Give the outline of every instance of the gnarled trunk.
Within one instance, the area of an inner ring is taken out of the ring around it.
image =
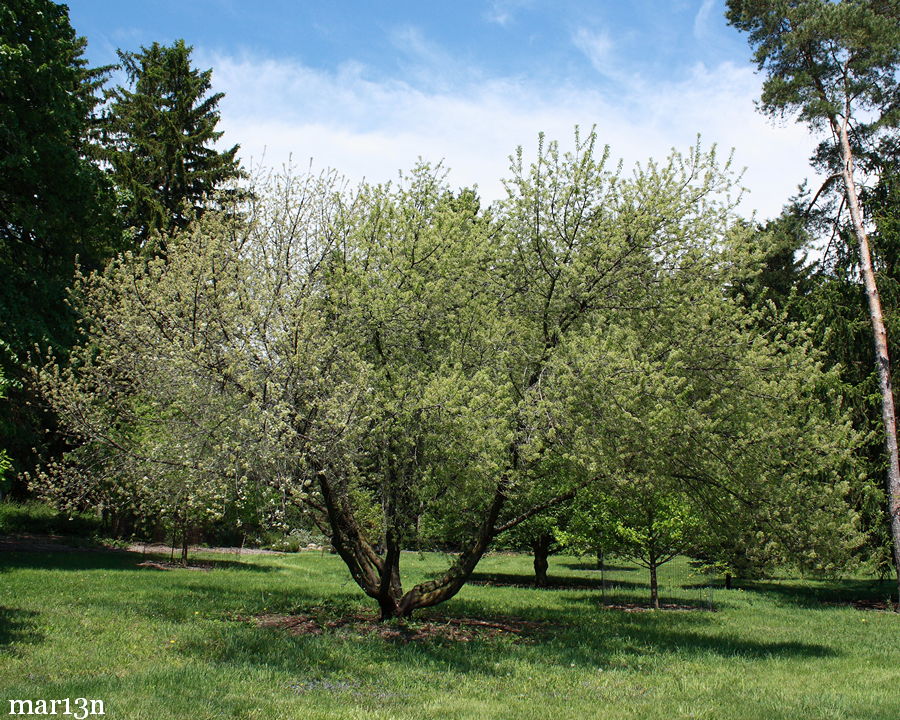
[[[327,516],[332,545],[347,566],[354,580],[364,592],[378,603],[382,620],[398,617],[409,617],[416,609],[433,606],[451,599],[465,584],[495,537],[544,510],[572,498],[579,489],[589,483],[588,478],[571,489],[527,510],[517,516],[498,524],[501,512],[506,502],[506,479],[500,479],[495,488],[493,497],[481,523],[470,540],[451,565],[440,577],[419,584],[404,592],[400,580],[399,565],[401,546],[400,536],[392,524],[393,512],[390,502],[384,504],[386,525],[384,557],[379,556],[355,519],[352,507],[346,493],[333,486],[325,469],[318,472],[318,482],[325,505],[316,508]]]
[[[553,541],[553,536],[548,534],[541,534],[532,544],[532,549],[534,557],[533,563],[535,574],[535,587],[545,587],[547,584],[547,571],[549,566],[548,559],[550,548]]]

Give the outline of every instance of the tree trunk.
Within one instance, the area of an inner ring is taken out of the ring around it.
[[[182,532],[181,561],[182,566],[187,567],[188,565],[189,529],[186,520],[183,525]]]
[[[542,534],[533,542],[532,547],[534,558],[533,564],[535,573],[535,587],[545,587],[547,584],[547,575],[549,550],[553,540],[553,536],[548,534]]]
[[[660,608],[658,590],[657,567],[656,558],[652,555],[649,562],[650,584],[650,597],[652,606],[656,609]]]
[[[604,554],[602,548],[598,548],[596,552],[597,568],[599,570],[604,570]]]
[[[733,588],[732,579],[732,574],[729,572],[725,572],[724,585],[725,589],[730,590]]]
[[[885,447],[888,458],[886,484],[895,569],[898,589],[898,610],[900,610],[900,464],[896,428],[896,419],[887,336],[879,293],[876,283],[868,236],[865,229],[854,176],[853,156],[849,142],[846,120],[839,123],[832,119],[832,125],[839,137],[843,163],[842,172],[848,205],[859,246],[860,271],[865,288],[873,331],[875,355],[882,400],[882,412],[885,436]]]

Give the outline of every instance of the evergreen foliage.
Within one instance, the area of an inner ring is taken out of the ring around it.
[[[74,280],[76,261],[87,269],[97,268],[119,247],[113,190],[104,174],[91,159],[95,154],[93,114],[98,102],[97,93],[108,69],[89,69],[83,57],[85,39],[77,37],[70,24],[66,7],[47,0],[10,0],[0,5],[0,277],[0,364],[10,383],[8,396],[0,406],[0,432],[18,470],[34,463],[33,447],[40,450],[55,441],[43,431],[53,427],[53,419],[30,406],[31,395],[23,383],[26,356],[36,343],[64,351],[75,339],[74,317],[65,304],[65,288]]]
[[[111,167],[111,175],[117,188],[124,224],[134,230],[134,245],[144,247],[156,233],[167,234],[181,230],[204,208],[206,199],[231,181],[244,176],[236,159],[239,145],[220,151],[213,146],[224,135],[217,127],[220,117],[218,106],[224,93],[210,94],[212,70],[201,71],[191,66],[191,47],[178,39],[171,47],[155,43],[136,52],[118,52],[129,82],[129,87],[119,86],[108,93],[108,106],[103,121],[104,157]]]

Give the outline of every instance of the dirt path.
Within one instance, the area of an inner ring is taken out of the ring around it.
[[[283,555],[283,552],[256,548],[240,547],[217,547],[189,546],[189,554],[193,554],[198,552],[207,553],[216,553],[236,555]],[[126,548],[130,551],[145,554],[172,554],[172,549],[171,545],[147,543],[133,543]],[[175,547],[175,554],[180,557],[180,547]]]
[[[21,533],[13,535],[0,535],[0,552],[121,552],[126,551],[144,554],[171,554],[171,547],[163,544],[143,543],[134,543],[124,548],[106,545],[88,539],[68,536]],[[198,553],[216,553],[236,555],[280,555],[285,553],[265,549],[232,547],[212,547],[192,546],[188,549],[191,554]],[[176,554],[180,554],[180,548],[176,548]]]

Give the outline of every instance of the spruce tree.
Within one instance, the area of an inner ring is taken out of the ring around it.
[[[119,193],[125,225],[133,229],[135,245],[144,248],[156,232],[167,234],[184,228],[203,207],[204,198],[227,182],[243,175],[236,157],[239,145],[218,152],[213,146],[224,134],[216,129],[220,116],[218,105],[224,93],[210,94],[212,70],[201,71],[191,66],[192,47],[178,39],[171,47],[154,43],[136,53],[119,50],[118,54],[130,87],[119,86],[108,93],[109,104],[104,123],[106,158]]]
[[[63,355],[76,338],[74,318],[64,301],[67,287],[74,278],[76,261],[86,270],[99,267],[117,250],[119,237],[114,195],[107,177],[92,159],[96,148],[92,141],[99,88],[109,72],[107,68],[89,69],[83,55],[86,43],[71,27],[67,7],[47,0],[7,0],[0,4],[0,279],[0,371],[9,379],[7,396],[0,400],[0,437],[17,470],[27,469],[36,463],[35,451],[44,455],[59,439],[48,431],[55,422],[39,410],[25,382],[27,355],[37,344]]]

